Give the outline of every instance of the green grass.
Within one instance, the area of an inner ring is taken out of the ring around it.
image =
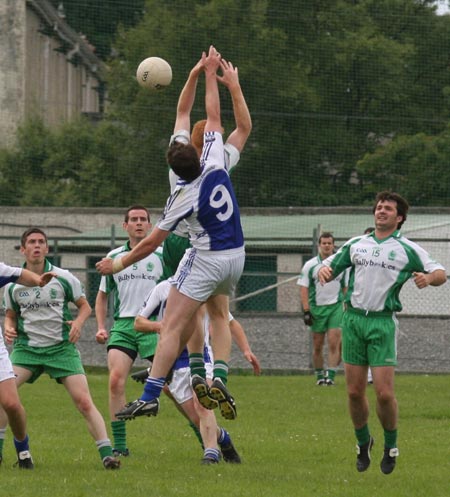
[[[7,497],[93,497],[195,497],[204,496],[247,497],[403,497],[447,497],[450,493],[448,480],[450,427],[449,376],[399,375],[395,381],[400,408],[399,439],[400,455],[395,472],[387,477],[379,471],[384,436],[375,415],[373,391],[369,386],[371,409],[370,425],[375,441],[372,465],[366,473],[360,474],[355,470],[355,440],[347,409],[343,376],[338,376],[338,384],[335,388],[315,387],[313,376],[231,376],[230,387],[238,402],[238,420],[221,422],[230,432],[243,460],[241,465],[200,466],[201,449],[191,430],[167,399],[163,398],[160,415],[155,418],[140,418],[128,423],[128,440],[131,456],[123,459],[121,471],[111,472],[103,469],[96,449],[83,420],[73,406],[63,387],[43,377],[36,384],[21,387],[21,397],[27,410],[32,451],[36,466],[33,472],[19,471],[11,466],[15,460],[11,434],[8,430],[1,473],[1,495]],[[94,372],[89,374],[91,390],[98,407],[107,418],[107,377],[105,373]],[[137,398],[142,386],[129,381],[128,399]]]

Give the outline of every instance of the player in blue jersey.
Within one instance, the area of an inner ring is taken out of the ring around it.
[[[217,75],[219,82],[228,88],[232,100],[235,123],[235,127],[226,140],[224,146],[224,162],[226,170],[230,172],[238,164],[241,153],[250,134],[252,125],[251,118],[239,81],[238,70],[231,62],[221,59],[221,76]],[[170,139],[170,145],[177,141],[184,144],[192,143],[197,152],[199,158],[202,154],[204,138],[205,119],[195,123],[190,134],[190,116],[195,97],[198,78],[203,71],[203,63],[201,59],[192,69],[178,99],[176,118],[173,133]],[[189,231],[186,224],[182,220],[163,242],[164,274],[173,277],[186,250],[191,247],[189,239]],[[217,374],[226,385],[228,377],[228,366],[230,346],[228,334],[214,333],[216,326],[213,317],[211,331],[215,352],[215,362],[214,367]],[[205,385],[202,379],[206,379],[201,343],[195,343],[192,339],[188,345],[191,369],[191,373],[196,379],[200,397],[210,405],[209,397],[204,395],[205,391]],[[169,176],[171,191],[173,193],[180,178],[175,174],[173,170],[169,168]],[[233,320],[232,325],[236,328],[240,324]]]
[[[218,427],[214,412],[203,408],[198,402],[194,395],[191,386],[188,351],[185,347],[173,366],[168,384],[165,390],[175,402],[180,412],[193,424],[198,428],[201,435],[201,440],[204,450],[202,464],[212,464],[220,462],[220,451],[225,462],[236,463],[241,463],[239,455],[234,447],[229,434],[225,429]],[[135,319],[135,328],[141,332],[150,333],[160,332],[167,299],[171,288],[169,281],[162,281],[150,293],[145,304]],[[233,338],[254,368],[255,374],[260,374],[259,361],[251,350],[243,329],[240,334],[238,329]],[[206,314],[203,319],[204,347],[202,353],[205,359],[208,379],[212,377],[212,353],[209,343],[209,320]],[[116,413],[119,419],[133,419],[134,415],[126,408],[123,412]],[[144,374],[143,382],[147,377],[147,369]],[[149,319],[156,316],[156,322]],[[233,317],[229,315],[230,320],[233,321]]]
[[[323,265],[316,274],[323,284],[350,267],[348,290],[345,297],[346,308],[342,324],[342,354],[344,365],[350,415],[353,423],[357,440],[357,454],[356,469],[361,472],[369,468],[374,440],[368,428],[369,404],[366,392],[368,367],[371,366],[376,399],[376,411],[384,432],[384,453],[379,467],[384,474],[389,474],[394,470],[399,452],[397,446],[398,407],[394,389],[395,366],[397,362],[396,340],[398,323],[395,313],[401,311],[402,307],[399,296],[402,287],[411,277],[420,290],[430,285],[437,286],[444,284],[447,279],[445,268],[433,260],[427,252],[417,244],[402,236],[399,230],[406,219],[409,206],[406,200],[396,193],[385,191],[379,193],[375,199],[374,212],[375,230],[371,233],[350,239],[336,253],[323,261]]]
[[[211,46],[208,55],[202,54],[206,85],[205,104],[207,119],[205,130],[203,152],[200,161],[194,147],[190,144],[174,143],[169,149],[167,156],[170,167],[181,179],[166,204],[163,216],[149,237],[142,241],[128,254],[119,260],[104,259],[95,266],[103,275],[118,272],[155,250],[181,220],[187,222],[192,247],[186,253],[174,277],[170,279],[172,285],[168,300],[161,335],[150,376],[140,403],[134,415],[156,415],[159,410],[159,397],[167,375],[178,354],[195,333],[197,342],[202,340],[199,307],[206,301],[208,313],[217,326],[215,332],[230,336],[228,320],[228,297],[234,290],[243,270],[245,259],[244,242],[238,206],[229,176],[224,166],[224,156],[218,85],[216,74],[220,63],[220,54]],[[206,387],[205,399],[209,400],[211,408],[220,405],[222,415],[233,420],[237,414],[234,402],[221,379],[216,376],[210,389]]]
[[[6,430],[6,424],[8,421],[14,436],[14,443],[18,457],[17,464],[20,469],[33,469],[34,465],[29,446],[29,438],[27,432],[26,412],[19,398],[13,367],[0,328],[0,404],[3,409],[0,413],[0,465],[3,460],[3,448]],[[54,273],[45,273],[42,275],[38,275],[25,268],[12,267],[0,262],[0,288],[9,283],[15,283],[29,287],[40,287],[44,286],[55,276]]]

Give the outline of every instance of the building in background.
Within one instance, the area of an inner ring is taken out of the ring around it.
[[[25,118],[35,115],[41,116],[46,124],[51,125],[85,114],[96,116],[103,112],[104,100],[104,82],[105,66],[95,54],[94,49],[83,36],[78,34],[66,24],[63,9],[56,10],[48,0],[13,0],[0,3],[0,147],[12,143],[17,127]]]

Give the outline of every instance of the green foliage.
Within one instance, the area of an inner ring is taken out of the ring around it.
[[[163,173],[156,184],[149,175],[142,157],[132,152],[140,145],[140,138],[133,136],[125,126],[107,120],[95,125],[84,119],[69,122],[56,129],[48,129],[39,118],[29,120],[19,131],[15,149],[2,151],[0,155],[0,184],[2,191],[0,195],[0,203],[4,205],[41,206],[119,206],[128,205],[133,197],[137,203],[149,199],[147,194],[150,188],[155,192],[155,202],[161,204],[168,193],[161,190],[160,184],[167,180],[165,167]],[[128,180],[124,189],[124,177]],[[130,175],[130,169],[137,172]]]
[[[200,495],[225,495],[231,497],[308,497],[315,496],[350,497],[398,496],[421,497],[425,495],[444,497],[448,494],[448,477],[442,466],[448,455],[447,445],[436,441],[445,440],[448,433],[448,376],[400,375],[395,379],[400,412],[399,427],[399,457],[395,472],[389,476],[382,475],[379,468],[383,444],[383,434],[376,416],[373,386],[368,388],[371,415],[370,427],[375,440],[371,467],[362,475],[355,470],[355,439],[347,408],[344,378],[339,374],[335,388],[315,387],[314,376],[241,376],[231,375],[229,384],[237,400],[238,418],[234,421],[218,420],[230,433],[243,461],[241,465],[220,464],[213,467],[200,466],[202,451],[187,423],[166,398],[162,398],[161,413],[155,418],[140,418],[127,423],[128,445],[132,456],[122,459],[122,468],[115,473],[103,470],[95,445],[86,428],[86,424],[62,386],[44,376],[35,384],[22,386],[19,393],[27,411],[31,448],[37,466],[30,474],[12,467],[15,457],[10,430],[5,441],[2,468],[2,491],[5,496],[26,497],[44,497],[60,495],[67,497],[89,497],[93,495],[115,497],[132,494],[171,497],[190,497]],[[88,378],[92,395],[99,409],[107,419],[107,374],[89,373]],[[130,381],[127,387],[127,399],[135,399],[142,390],[142,386]]]
[[[103,59],[107,59],[111,54],[111,48],[118,26],[123,26],[127,27],[132,26],[137,23],[143,14],[145,0],[129,0],[116,2],[116,0],[96,0],[95,2],[87,0],[50,0],[56,9],[62,2],[66,16],[66,20],[71,27],[77,31],[87,36],[88,40],[95,48],[96,55]]]
[[[0,151],[0,181],[4,187],[0,202],[15,205],[65,205],[124,206],[132,199],[151,205],[162,205],[169,190],[164,155],[174,122],[178,95],[192,66],[212,43],[239,68],[239,76],[252,115],[253,130],[233,179],[240,206],[287,206],[361,204],[379,187],[397,188],[414,203],[433,205],[450,199],[450,182],[443,182],[422,194],[424,175],[412,151],[435,150],[427,153],[427,168],[447,177],[443,167],[448,153],[446,129],[450,104],[450,79],[448,53],[441,48],[450,45],[450,16],[436,16],[430,0],[202,0],[187,2],[179,0],[137,0],[116,3],[109,0],[94,2],[65,0],[68,21],[100,47],[113,43],[114,55],[109,61],[108,82],[108,113],[97,127],[84,120],[51,131],[33,119],[21,129],[15,151]],[[140,60],[153,55],[165,58],[173,68],[173,83],[162,92],[149,92],[136,85],[135,72]],[[409,171],[408,182],[389,159],[377,172],[370,164],[392,156],[394,148],[411,150],[402,160],[402,170]],[[221,89],[223,122],[227,134],[234,128],[232,105],[226,89]],[[191,121],[204,118],[204,83],[201,79]],[[384,149],[393,136],[399,142]]]
[[[379,148],[372,154],[368,154],[357,163],[358,171],[364,184],[364,191],[369,199],[373,199],[373,193],[389,187],[396,191],[401,191],[412,204],[417,206],[428,205],[450,205],[449,187],[450,183],[450,172],[448,164],[450,149],[450,127],[437,136],[428,136],[422,133],[411,136],[397,136],[388,144]]]

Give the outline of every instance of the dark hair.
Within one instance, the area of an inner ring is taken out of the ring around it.
[[[36,227],[31,227],[24,231],[21,237],[21,246],[24,248],[28,237],[32,234],[37,233],[43,235],[45,239],[47,245],[48,245],[48,241],[46,233],[41,229]]]
[[[397,225],[397,229],[400,229],[404,222],[406,221],[409,208],[409,204],[403,197],[398,194],[394,192],[388,191],[383,191],[378,193],[376,197],[375,202],[373,209],[374,214],[378,203],[388,201],[396,202],[397,206],[397,215],[402,216],[402,220]]]
[[[364,234],[368,234],[374,231],[375,228],[373,227],[368,227],[364,230]]]
[[[185,144],[175,141],[168,149],[166,157],[169,165],[175,174],[185,181],[190,182],[196,179],[201,174],[200,161],[197,152],[193,145],[189,144]]]
[[[148,221],[150,222],[150,214],[147,208],[144,206],[140,204],[135,204],[129,207],[128,206],[127,212],[126,210],[124,221],[127,223],[129,220],[129,215],[130,211],[135,210],[142,210],[146,212]]]
[[[334,245],[335,240],[333,234],[332,236],[331,232],[323,232],[319,237],[318,241],[319,245],[321,241],[323,238],[331,238]]]

